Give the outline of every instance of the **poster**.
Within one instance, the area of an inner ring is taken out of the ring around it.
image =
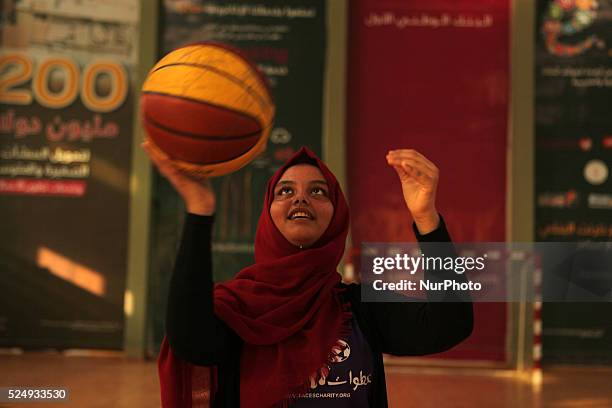
[[[585,241],[606,242],[612,241],[612,182],[610,178],[610,167],[612,163],[612,123],[609,112],[609,102],[612,97],[612,16],[612,1],[584,1],[541,0],[537,2],[535,88],[535,169],[535,240],[545,242],[581,242]],[[612,361],[612,324],[608,317],[612,311],[611,303],[545,303],[543,310],[543,358],[545,362],[560,362],[599,363]],[[578,265],[568,265],[566,273],[575,275],[577,279],[601,279],[602,285],[612,286],[612,275],[595,276],[596,271],[579,269]]]
[[[182,45],[205,41],[219,42],[234,46],[254,62],[267,78],[276,107],[276,116],[265,153],[236,173],[213,179],[217,198],[214,231],[213,254],[213,268],[215,281],[228,280],[244,267],[253,263],[253,245],[257,224],[262,207],[266,182],[282,163],[303,145],[321,155],[325,55],[326,49],[325,4],[324,0],[267,0],[255,3],[248,1],[220,2],[189,0],[164,0],[163,8],[160,56]],[[155,354],[162,339],[168,285],[180,236],[184,214],[183,204],[167,181],[157,176],[153,205],[153,228],[151,269],[150,304],[154,343],[149,349]]]
[[[355,250],[364,242],[403,242],[414,240],[410,218],[395,171],[386,164],[385,155],[391,149],[415,149],[432,161],[441,170],[437,198],[437,208],[446,221],[452,238],[457,242],[500,242],[506,239],[506,169],[508,110],[510,2],[505,0],[481,2],[441,0],[422,2],[360,0],[351,2],[349,21],[347,124],[348,187],[352,213],[352,237]],[[441,357],[504,362],[506,358],[506,305],[502,303],[475,304],[475,330],[469,339]]]
[[[4,2],[1,25],[0,78],[0,225],[0,346],[121,349],[123,342],[123,301],[127,263],[128,216],[133,114],[132,70],[137,61],[139,0],[80,0],[52,1],[9,0]]]

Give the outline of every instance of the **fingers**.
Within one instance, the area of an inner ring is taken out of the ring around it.
[[[401,180],[406,181],[411,179],[423,186],[435,189],[438,182],[439,172],[436,166],[422,155],[414,150],[407,149],[389,151],[386,157],[388,164],[394,168]]]
[[[167,178],[171,178],[175,177],[178,173],[178,169],[173,165],[169,157],[162,151],[153,147],[151,143],[146,139],[141,145],[148,155],[161,174]]]
[[[147,154],[156,167],[158,167],[161,171],[161,167],[162,167],[166,164],[167,158],[168,157],[165,157],[154,149],[151,145],[149,141],[144,141],[141,145],[143,149]]]
[[[437,167],[433,163],[420,153],[413,149],[399,149],[397,150],[390,150],[387,156],[393,158],[401,160],[404,159],[410,159],[414,160],[428,168],[434,172],[438,172]]]
[[[161,174],[177,187],[186,182],[195,182],[212,189],[212,185],[210,179],[206,177],[191,173],[176,166],[176,165],[168,155],[160,149],[155,147],[149,140],[145,140],[141,145],[152,161]]]
[[[425,173],[412,166],[409,163],[405,162],[400,165],[393,166],[402,181],[412,179],[418,183],[423,186],[428,186],[433,187],[437,184],[437,180],[431,175]]]
[[[393,156],[411,158],[421,161],[426,165],[432,169],[437,168],[434,164],[423,155],[417,151],[413,149],[398,149],[396,150],[392,150],[388,153]]]
[[[421,161],[409,158],[396,158],[388,157],[387,160],[390,165],[394,167],[400,176],[405,175],[417,178],[421,182],[438,180],[438,172],[428,167]],[[400,168],[403,171],[399,171]]]
[[[390,164],[394,169],[397,173],[400,178],[400,179],[404,179],[408,177],[410,177],[410,173],[400,165],[392,165]]]
[[[141,144],[142,147],[148,154],[151,158],[152,159],[158,162],[164,161],[165,160],[169,160],[169,158],[167,154],[158,148],[154,148],[153,144],[147,139]]]
[[[399,150],[390,150],[387,156],[387,161],[391,164],[401,165],[401,163],[408,163],[419,171],[432,176],[437,175],[439,171],[437,167],[423,155],[415,150],[411,149],[403,149]]]

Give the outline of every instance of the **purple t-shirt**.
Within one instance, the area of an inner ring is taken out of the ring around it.
[[[317,407],[332,407],[337,408],[341,407],[362,408],[369,407],[368,398],[370,393],[373,373],[373,359],[371,350],[354,317],[351,323],[351,332],[347,338],[340,339],[333,348],[331,362],[321,370],[317,376],[310,379],[310,389],[297,397],[293,406],[298,408]]]

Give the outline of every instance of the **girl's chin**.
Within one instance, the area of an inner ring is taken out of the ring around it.
[[[312,228],[312,225],[306,226],[302,226],[298,227],[294,225],[292,229],[288,230],[285,238],[294,245],[297,246],[308,247],[314,244],[319,238],[322,234]]]
[[[288,239],[293,245],[304,248],[310,247],[312,245],[316,242],[316,239],[311,236],[307,237],[293,237],[292,239]]]

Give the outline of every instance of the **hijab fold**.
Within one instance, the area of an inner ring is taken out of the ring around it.
[[[242,408],[263,408],[287,405],[295,395],[307,389],[309,377],[328,362],[330,352],[337,339],[350,329],[350,310],[341,300],[337,267],[343,255],[349,223],[349,213],[346,201],[336,178],[323,162],[308,148],[302,147],[269,179],[262,212],[259,219],[255,240],[255,263],[237,273],[233,279],[214,287],[214,311],[244,342],[240,365],[240,399]],[[328,184],[329,197],[335,209],[329,227],[312,247],[301,249],[287,241],[274,224],[269,211],[274,195],[274,188],[288,167],[303,163],[312,164],[319,168]],[[188,364],[175,357],[164,339],[158,362],[164,408],[195,407],[187,394],[194,394]],[[216,382],[216,370],[213,370],[211,392]],[[183,401],[181,405],[175,405],[178,400]]]

